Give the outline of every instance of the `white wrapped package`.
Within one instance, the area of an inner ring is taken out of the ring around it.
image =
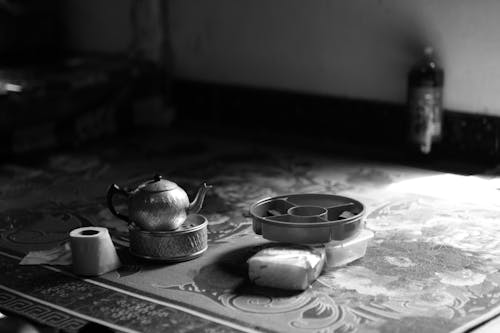
[[[250,281],[256,285],[291,290],[305,290],[321,274],[325,261],[325,251],[324,247],[296,246],[276,246],[261,250],[248,260]]]
[[[326,244],[326,267],[329,268],[337,267],[345,265],[353,261],[361,258],[365,256],[369,240],[374,237],[374,233],[370,230],[364,229],[358,234],[349,239],[342,241],[332,241]]]

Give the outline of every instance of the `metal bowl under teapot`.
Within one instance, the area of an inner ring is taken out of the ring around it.
[[[140,185],[136,188],[132,190],[123,189],[116,184],[112,184],[108,189],[107,194],[107,203],[110,210],[115,216],[129,223],[133,223],[143,230],[152,231],[169,231],[178,229],[184,222],[189,214],[194,214],[198,213],[202,206],[206,193],[212,187],[203,183],[198,191],[194,200],[190,203],[186,192],[174,182],[164,179],[159,175],[155,175],[152,179]],[[128,216],[118,213],[115,208],[112,201],[115,194],[125,196],[128,200]]]

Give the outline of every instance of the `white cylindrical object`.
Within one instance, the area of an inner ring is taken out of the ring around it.
[[[75,229],[70,232],[70,243],[72,252],[73,272],[78,275],[95,276],[103,274],[119,268],[121,264],[107,228],[99,227],[84,227]]]
[[[342,266],[365,256],[369,240],[374,237],[374,233],[370,230],[364,229],[358,234],[344,241],[332,241],[326,244],[326,264],[327,268],[332,268]]]

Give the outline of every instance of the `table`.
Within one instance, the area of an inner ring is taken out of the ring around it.
[[[55,153],[35,164],[2,164],[0,170],[0,309],[12,311],[38,322],[74,332],[90,321],[124,332],[460,332],[473,328],[500,313],[500,208],[495,179],[491,177],[467,177],[387,163],[314,154],[296,150],[241,142],[191,137],[174,139],[152,134],[146,138],[132,138],[80,149],[76,152]],[[364,258],[340,268],[328,270],[305,292],[295,293],[252,286],[246,276],[246,260],[268,241],[253,233],[248,210],[250,204],[264,197],[297,192],[308,193],[334,193],[359,199],[367,206],[366,227],[376,232]],[[140,261],[128,253],[127,225],[113,216],[106,207],[105,194],[109,184],[133,185],[151,177],[157,172],[186,189],[191,199],[202,179],[215,186],[208,195],[201,213],[208,218],[209,248],[202,257],[173,265]],[[28,251],[49,249],[67,242],[68,231],[78,227],[91,225],[108,227],[124,265],[120,269],[95,278],[81,278],[72,274],[70,266],[19,266],[19,261]]]

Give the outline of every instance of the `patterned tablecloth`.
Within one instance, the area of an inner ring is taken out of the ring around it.
[[[128,140],[119,145],[107,144],[78,153],[56,154],[35,165],[3,164],[0,169],[0,308],[19,313],[40,322],[73,331],[92,321],[126,332],[348,332],[458,332],[500,312],[500,205],[495,206],[496,192],[482,179],[450,175],[401,166],[321,156],[254,145],[192,139],[175,141],[153,136],[147,140]],[[328,270],[305,292],[293,293],[253,286],[247,279],[246,260],[267,242],[253,233],[248,212],[249,204],[265,197],[298,192],[303,193],[333,193],[354,197],[367,205],[366,226],[375,233],[364,258],[340,268]],[[127,225],[112,216],[105,205],[105,192],[109,184],[134,185],[158,172],[185,188],[192,197],[199,183],[204,179],[215,186],[207,197],[202,212],[209,220],[209,248],[204,255],[194,260],[175,264],[150,263],[139,260],[128,254]],[[71,274],[70,266],[19,266],[19,261],[28,251],[50,249],[67,241],[69,230],[88,225],[108,227],[125,266],[98,278],[82,279]]]

